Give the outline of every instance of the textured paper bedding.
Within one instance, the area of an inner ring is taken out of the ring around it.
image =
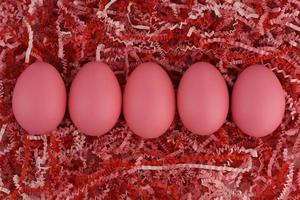
[[[182,199],[186,200],[205,199],[300,199],[300,47],[300,1],[294,0],[257,1],[253,0],[219,0],[131,0],[73,0],[1,0],[0,5],[0,177],[0,199]],[[200,136],[187,131],[179,120],[178,113],[168,132],[156,139],[142,139],[134,134],[127,126],[122,115],[114,128],[105,135],[98,137],[87,136],[79,132],[71,122],[67,113],[58,128],[47,136],[30,136],[17,124],[12,113],[11,96],[16,79],[25,68],[36,61],[45,61],[55,66],[63,78],[68,90],[75,75],[84,64],[94,60],[106,62],[115,73],[123,90],[128,76],[140,63],[151,61],[156,62],[167,71],[176,90],[180,79],[187,68],[197,61],[209,62],[216,66],[225,79],[230,92],[240,71],[253,64],[263,64],[272,70],[280,81],[285,91],[286,107],[284,118],[280,126],[270,135],[258,139],[245,135],[234,124],[230,112],[225,123],[217,132],[209,136]]]

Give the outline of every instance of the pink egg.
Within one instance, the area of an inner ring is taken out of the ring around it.
[[[125,119],[130,129],[138,135],[144,138],[155,138],[160,136],[168,129],[172,122],[175,114],[175,95],[172,83],[167,73],[157,64],[150,62],[144,63],[137,67],[128,78],[124,93],[123,102],[123,110]]]
[[[50,64],[43,62],[36,62],[27,67],[17,80],[13,93],[12,102],[13,113],[17,121],[20,125],[23,128],[30,134],[46,134],[55,129],[63,119],[66,107],[66,91],[64,83],[58,71]]]
[[[122,96],[120,86],[117,79],[109,66],[101,62],[91,62],[84,65],[78,73],[72,83],[69,94],[69,111],[72,121],[79,130],[87,135],[98,136],[102,135],[109,131],[117,123],[121,110]]]
[[[183,76],[180,82],[177,95],[177,106],[179,115],[185,127],[192,132],[201,135],[205,135],[212,134],[220,128],[226,119],[229,107],[229,95],[225,80],[215,66],[205,62],[199,62],[190,66]]]
[[[278,79],[272,71],[263,65],[253,65],[246,68],[239,76],[233,88],[232,97],[232,113],[233,119],[238,127],[245,133],[251,136],[258,137],[262,137],[272,133],[280,124],[283,118],[285,109],[285,98],[283,89]]]

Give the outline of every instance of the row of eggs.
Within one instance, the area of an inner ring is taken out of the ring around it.
[[[89,62],[82,67],[71,84],[68,101],[68,107],[71,119],[77,128],[83,133],[88,135],[99,136],[109,131],[118,120],[123,106],[123,114],[127,124],[132,131],[143,138],[155,138],[160,136],[168,129],[172,122],[176,111],[176,106],[183,125],[192,132],[201,135],[210,135],[219,129],[225,121],[229,110],[229,93],[224,78],[214,65],[204,62],[198,62],[190,66],[181,79],[177,93],[177,103],[174,90],[171,80],[165,70],[157,64],[152,62],[142,63],[128,77],[123,96],[117,79],[109,66],[101,62]],[[13,93],[12,105],[14,115],[18,123],[30,134],[46,134],[55,129],[64,117],[67,97],[65,85],[58,71],[50,64],[43,62],[36,62],[27,67],[17,80]],[[252,65],[243,70],[234,85],[231,97],[231,111],[234,122],[243,132],[251,136],[260,137],[270,134],[278,127],[282,120],[285,108],[285,98],[281,84],[273,72],[263,65]]]

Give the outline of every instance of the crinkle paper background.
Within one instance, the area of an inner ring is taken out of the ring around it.
[[[1,0],[0,5],[0,159],[0,199],[206,199],[300,199],[300,37],[300,0],[294,0],[117,0]],[[239,73],[251,64],[262,63],[273,70],[284,88],[286,97],[286,107],[284,120],[278,129],[272,134],[264,138],[256,139],[247,136],[237,129],[229,114],[226,122],[219,131],[210,136],[197,136],[187,131],[182,125],[177,115],[169,131],[158,139],[144,140],[133,134],[126,125],[122,116],[116,126],[108,133],[100,137],[89,137],[77,131],[67,114],[59,127],[48,136],[29,136],[17,124],[12,114],[11,103],[11,95],[16,79],[27,66],[38,60],[42,60],[55,66],[62,76],[68,89],[73,78],[82,65],[90,61],[100,60],[109,64],[116,75],[123,89],[130,72],[142,62],[153,61],[161,65],[169,74],[176,89],[183,72],[193,63],[199,61],[208,61],[215,65],[225,78],[230,91]]]

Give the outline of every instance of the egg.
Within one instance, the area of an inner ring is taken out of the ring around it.
[[[46,134],[56,129],[60,123],[64,116],[66,108],[66,91],[64,83],[58,71],[50,64],[43,62],[35,62],[26,68],[18,78],[13,91],[12,100],[12,107],[15,118],[21,127],[30,134],[35,134],[37,135]]]
[[[73,122],[80,132],[93,136],[100,136],[111,130],[118,120],[121,110],[122,98],[120,86],[116,77],[108,65],[102,62],[89,62],[82,67],[72,82],[69,94],[69,102],[68,104],[70,116]]]
[[[233,120],[240,130],[251,136],[258,137],[262,137],[272,133],[280,124],[283,118],[285,109],[285,95],[280,82],[272,71],[263,65],[252,65],[243,70],[235,82],[232,93],[232,108],[231,106]]]
[[[123,113],[128,126],[133,132],[143,138],[157,138],[167,131],[173,120],[175,113],[175,94],[172,83],[167,73],[157,64],[152,62],[148,62],[140,65],[130,74],[125,87],[123,99]]]
[[[177,107],[180,118],[184,126],[190,131],[196,134],[203,135],[208,135],[213,133],[219,129],[225,121],[228,113],[229,105],[229,98],[228,89],[225,80],[215,66],[205,62],[197,62],[189,67],[181,79],[179,84],[177,96]]]

